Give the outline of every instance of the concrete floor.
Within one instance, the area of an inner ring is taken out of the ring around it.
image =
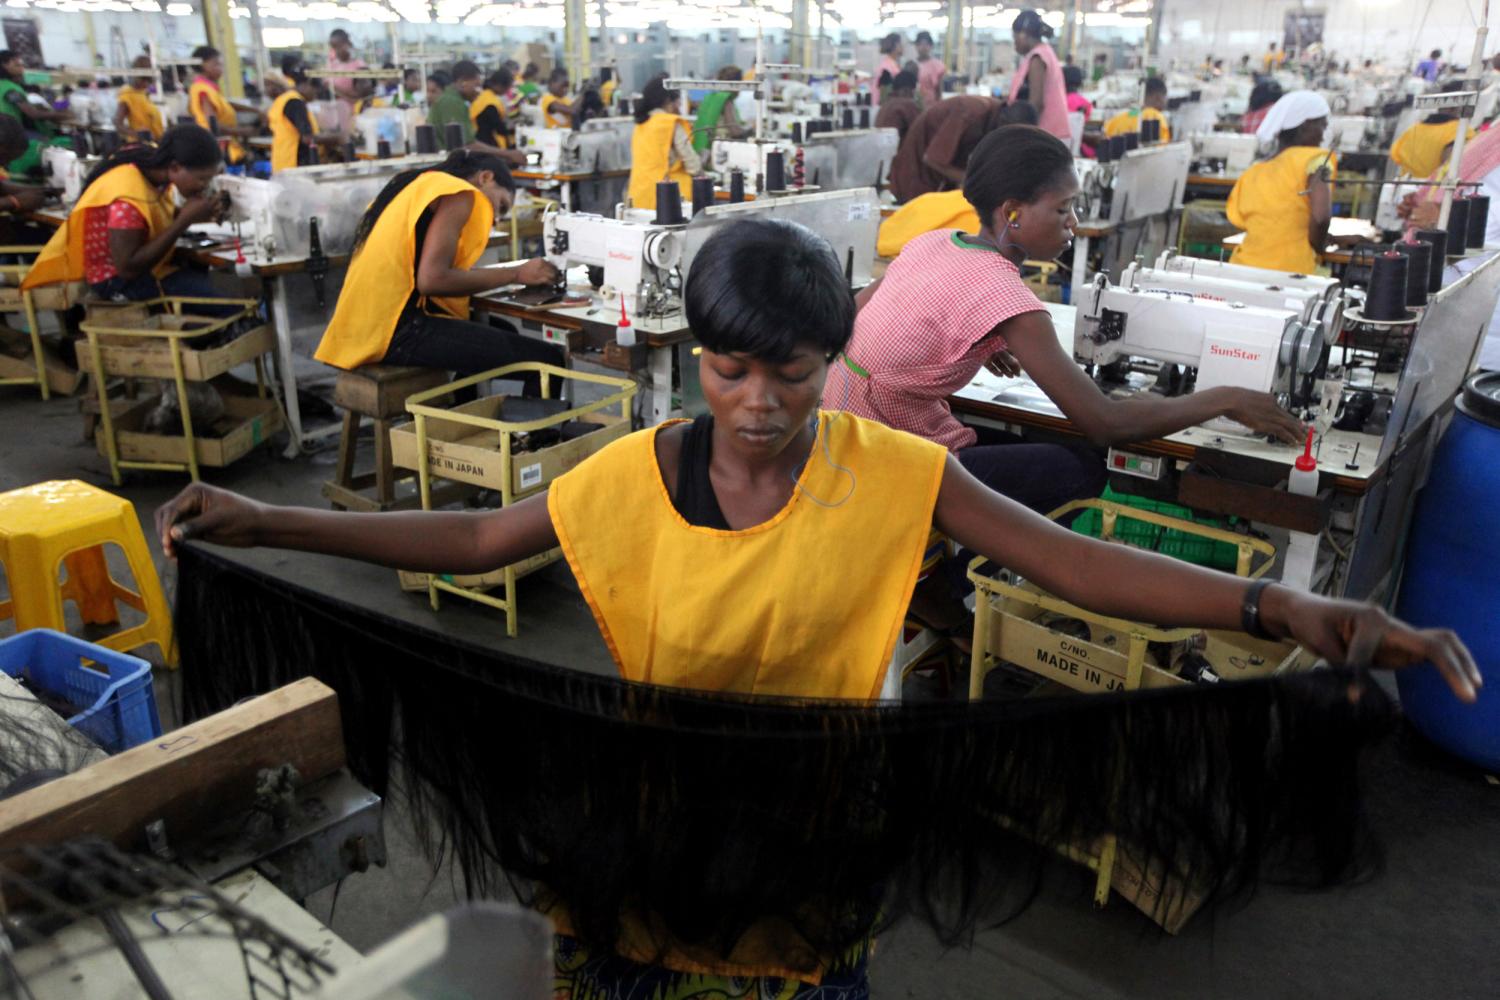
[[[1242,910],[1194,919],[1178,937],[1167,937],[1131,907],[1115,898],[1105,910],[1093,909],[1084,872],[1062,863],[1053,866],[1041,897],[1025,914],[1002,928],[980,933],[968,949],[944,950],[922,928],[901,925],[881,939],[872,972],[875,997],[1036,998],[1280,998],[1284,997],[1437,998],[1494,997],[1500,981],[1500,788],[1406,736],[1380,751],[1371,770],[1371,812],[1390,852],[1385,874],[1364,885],[1315,895],[1264,887]],[[389,571],[332,559],[261,551],[244,558],[391,614],[483,641],[513,644],[517,652],[585,669],[610,670],[608,655],[565,566],[554,566],[523,583],[521,637],[507,641],[498,614],[455,598],[434,615],[422,595],[402,594]],[[434,869],[413,845],[397,804],[387,811],[390,867],[346,880],[335,903],[331,889],[310,900],[311,910],[357,948],[368,949],[428,912],[442,910],[459,897],[447,868]],[[41,402],[32,391],[0,387],[0,491],[48,479],[77,478],[109,488],[106,462],[81,440],[76,400]],[[209,473],[210,481],[269,501],[316,504],[333,460],[328,452],[290,462],[263,450],[229,469]],[[134,473],[119,491],[134,502],[144,522],[186,479],[174,474]],[[160,692],[170,702],[170,680]]]

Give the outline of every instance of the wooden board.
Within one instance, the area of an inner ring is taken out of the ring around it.
[[[144,827],[157,819],[165,820],[168,844],[209,818],[247,807],[253,801],[256,772],[290,762],[307,782],[344,767],[345,753],[336,694],[320,681],[307,678],[246,702],[0,803],[0,851],[87,835],[105,838],[128,850],[145,849]],[[213,669],[213,663],[200,663],[196,669]]]

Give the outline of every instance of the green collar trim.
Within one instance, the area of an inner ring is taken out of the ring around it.
[[[970,242],[961,231],[954,230],[950,239],[957,248],[995,253],[1005,257],[1004,253],[994,246],[987,244]]]
[[[871,377],[869,372],[861,366],[856,363],[845,353],[841,353],[840,357],[847,368],[856,375],[867,380]]]

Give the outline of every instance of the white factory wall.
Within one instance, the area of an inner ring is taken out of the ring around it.
[[[1356,61],[1371,58],[1400,65],[1435,48],[1443,49],[1445,59],[1466,65],[1473,50],[1478,5],[1467,0],[1326,0],[1308,5],[1297,0],[1165,0],[1159,52],[1165,59],[1200,60],[1210,52],[1232,66],[1243,53],[1251,53],[1257,61],[1272,40],[1281,43],[1286,12],[1305,9],[1325,11],[1324,48],[1341,58]],[[1497,51],[1497,32],[1492,28],[1486,54]]]

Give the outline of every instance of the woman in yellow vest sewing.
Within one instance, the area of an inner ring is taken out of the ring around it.
[[[574,105],[566,99],[569,85],[569,76],[566,69],[559,67],[553,70],[549,76],[546,91],[540,99],[539,106],[544,126],[551,128],[567,128],[573,125]]]
[[[1263,146],[1274,141],[1277,150],[1273,158],[1252,165],[1237,181],[1228,200],[1227,214],[1231,223],[1245,231],[1243,243],[1236,248],[1230,260],[1234,263],[1280,271],[1309,274],[1317,269],[1332,217],[1330,178],[1337,165],[1336,155],[1321,147],[1330,111],[1327,102],[1315,92],[1294,91],[1281,97],[1265,116],[1256,134]]]
[[[165,552],[185,538],[321,552],[430,572],[481,573],[560,546],[624,679],[731,694],[869,700],[900,697],[900,673],[887,669],[933,527],[1062,599],[1105,615],[1172,626],[1236,629],[1297,640],[1319,656],[1397,667],[1432,659],[1461,698],[1473,702],[1481,679],[1471,657],[1451,633],[1413,630],[1372,605],[1333,600],[1079,535],[985,488],[941,446],[847,413],[819,410],[825,377],[851,337],[856,310],[839,260],[823,238],[787,220],[751,219],[718,230],[697,253],[684,292],[686,318],[704,347],[698,365],[708,414],[638,432],[607,446],[537,495],[495,511],[354,513],[265,505],[204,484],[191,485],[156,515]],[[868,997],[869,937],[843,954],[819,954],[791,922],[757,921],[718,947],[691,947],[652,930],[652,913],[622,912],[611,944],[593,953],[572,934],[567,906],[544,896],[537,901],[558,923],[553,997],[773,997],[794,1000]]]
[[[1420,179],[1427,179],[1447,161],[1461,125],[1460,118],[1444,109],[1407,128],[1393,144],[1389,155],[1405,175]],[[1471,140],[1475,134],[1473,128],[1467,128],[1466,137]]]
[[[344,370],[376,363],[446,369],[466,376],[516,362],[535,361],[562,364],[565,356],[559,347],[469,319],[469,296],[512,284],[547,285],[558,281],[559,271],[540,258],[511,266],[475,268],[487,247],[497,213],[510,207],[515,187],[505,160],[494,154],[463,149],[454,151],[440,164],[395,175],[370,205],[356,232],[353,256],[336,308],[314,357]],[[539,388],[538,378],[527,380],[528,392]]]
[[[140,301],[167,295],[210,298],[221,297],[206,271],[188,267],[173,269],[171,258],[177,240],[193,224],[213,221],[222,214],[223,202],[209,193],[211,181],[222,170],[222,156],[215,137],[197,126],[185,125],[167,129],[158,145],[141,144],[124,146],[104,159],[87,178],[81,195],[61,227],[55,232],[24,279],[23,289],[71,281],[85,281],[95,295],[103,299]],[[174,210],[171,192],[174,188],[185,201]],[[194,306],[194,311],[211,315],[218,311],[211,306]]]
[[[242,112],[254,115],[258,124],[261,116],[259,111],[252,107],[231,102],[221,93],[220,84],[224,69],[221,53],[211,46],[201,46],[193,51],[193,58],[199,60],[200,69],[189,89],[189,103],[190,113],[198,125],[221,137],[232,137],[225,140],[225,157],[231,166],[243,163],[246,157],[245,147],[234,139],[247,139],[258,133],[256,128],[238,125],[238,113]]]
[[[265,116],[272,136],[271,169],[273,174],[288,168],[318,164],[319,158],[315,145],[338,145],[344,137],[338,132],[323,133],[307,102],[316,96],[317,86],[300,66],[287,66],[285,78],[268,74],[265,83],[266,92],[273,100]]]
[[[700,157],[693,147],[689,121],[681,116],[680,92],[666,89],[664,84],[665,76],[658,76],[647,82],[635,109],[636,126],[632,138],[632,162],[627,196],[634,208],[654,209],[656,205],[656,183],[667,180],[676,181],[683,192],[684,202],[691,198],[691,178],[703,171]]]
[[[132,68],[146,70],[143,74],[132,76],[129,82],[118,90],[118,101],[114,121],[117,133],[123,141],[157,141],[165,131],[160,111],[150,100],[148,91],[154,81],[150,56],[139,56],[132,63]]]

